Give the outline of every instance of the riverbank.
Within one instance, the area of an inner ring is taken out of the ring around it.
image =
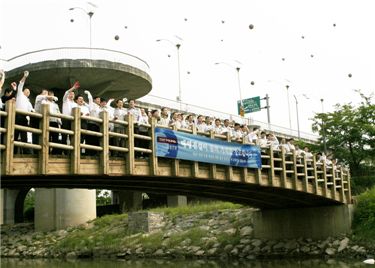
[[[71,227],[64,230],[44,233],[33,231],[33,224],[2,225],[1,230],[1,257],[44,258],[65,258],[69,259],[82,258],[118,258],[122,259],[145,258],[163,258],[182,259],[186,258],[201,259],[251,259],[277,257],[289,258],[301,257],[354,258],[363,259],[375,256],[375,244],[357,241],[350,237],[329,237],[323,240],[314,240],[307,238],[284,240],[263,240],[253,238],[253,229],[251,223],[251,215],[254,209],[228,203],[217,202],[206,205],[197,205],[193,207],[169,208],[154,210],[162,218],[160,228],[149,233],[130,233],[127,214],[105,216],[78,227]]]

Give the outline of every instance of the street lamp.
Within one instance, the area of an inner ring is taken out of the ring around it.
[[[89,39],[90,55],[90,59],[91,57],[92,41],[92,17],[94,14],[94,12],[93,11],[89,11],[89,12],[84,9],[80,7],[73,7],[68,9],[72,11],[76,9],[79,10],[83,11],[85,14],[89,16]]]
[[[296,105],[296,110],[297,122],[298,138],[300,138],[300,132],[299,117],[298,102],[298,100],[296,96],[297,95],[293,95],[295,99]]]
[[[159,42],[162,41],[166,41],[170,43],[171,44],[176,47],[177,51],[177,59],[178,77],[178,86],[179,92],[178,99],[180,106],[180,112],[182,109],[182,97],[181,82],[180,65],[180,50],[181,44],[179,43],[176,44],[171,41],[167,39],[158,39],[155,41]]]
[[[241,91],[240,76],[240,67],[235,67],[236,72],[237,70],[238,87],[240,99],[240,114],[242,109],[243,110],[244,109],[242,95]],[[215,65],[223,64],[228,66],[232,68],[234,68],[233,66],[225,62],[216,62]],[[243,114],[240,115],[243,116]]]
[[[327,152],[326,143],[326,137],[324,123],[324,117],[323,119],[324,113],[324,99],[322,99],[324,98],[320,99],[322,108],[322,127],[323,143],[324,152],[325,156]]]
[[[291,119],[291,112],[290,107],[289,92],[289,85],[286,85],[287,94],[288,108],[289,121],[289,125],[290,131],[292,130]]]

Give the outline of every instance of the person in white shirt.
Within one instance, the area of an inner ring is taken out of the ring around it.
[[[123,121],[125,121],[125,117],[128,113],[126,108],[123,107],[124,102],[120,99],[116,100],[116,107],[113,114],[114,116],[114,120]],[[118,147],[125,147],[125,139],[123,138],[118,137],[114,137],[114,145]],[[125,126],[121,124],[116,124],[115,122],[114,127],[114,132],[118,133],[125,134]],[[123,154],[118,152],[114,152],[113,155],[116,156],[122,156]]]
[[[84,102],[84,99],[82,95],[79,94],[75,96],[75,100],[78,108],[80,108],[80,112],[81,116],[89,116],[90,114],[89,106]],[[82,119],[81,122],[81,129],[87,129],[87,120]],[[81,143],[86,143],[87,136],[85,134],[81,134]]]
[[[179,113],[177,112],[173,112],[172,115],[172,117],[170,121],[168,126],[172,127],[176,126],[177,129],[181,128],[182,124],[179,117]]]
[[[73,91],[77,89],[81,86],[80,85],[78,81],[76,81],[71,88],[66,91],[63,96],[62,114],[70,116],[72,116],[72,112],[73,108],[77,107],[77,103],[74,101],[75,97],[75,92]],[[66,119],[62,119],[62,128],[64,129],[71,130],[72,122],[72,121]],[[68,135],[63,133],[62,134],[62,144],[67,144],[68,139]],[[64,153],[67,154],[71,151],[65,150]]]
[[[208,116],[205,117],[206,128],[206,132],[210,132],[214,127],[213,118],[212,118]]]
[[[224,122],[223,131],[222,129],[222,134],[229,135],[230,139],[231,138],[233,137],[233,129],[230,125],[230,123],[229,119],[225,119]],[[228,133],[230,134],[227,134]]]
[[[149,128],[141,125],[149,125],[149,118],[144,108],[140,108],[140,114],[137,120],[138,129],[138,133],[142,135],[147,135],[149,130]],[[139,139],[137,144],[138,146],[137,147],[148,149],[149,149],[149,141],[141,139]],[[138,157],[145,158],[148,156],[143,152],[136,152]]]
[[[266,136],[266,132],[262,131],[260,134],[260,138],[258,139],[257,140],[256,144],[262,148],[262,147],[266,147],[269,146],[268,140],[267,140]]]
[[[241,140],[243,137],[243,133],[241,129],[241,125],[239,123],[235,123],[234,126],[232,138],[232,140],[241,141]]]
[[[133,116],[134,123],[135,122],[136,122],[138,117],[139,117],[141,113],[140,114],[140,109],[135,106],[136,104],[135,100],[134,99],[130,99],[128,105],[129,105],[128,110],[128,114]]]
[[[223,127],[221,123],[221,120],[218,118],[216,118],[214,124],[215,122],[213,129],[214,133],[217,134],[222,134],[223,132]]]
[[[204,120],[203,119],[203,115],[199,115],[197,119],[196,127],[198,132],[206,132],[207,130],[207,126]]]
[[[107,103],[104,104],[103,100],[101,101],[102,109],[107,111],[109,120],[113,120],[114,119],[114,115],[115,107],[114,109],[111,105],[114,100],[112,97],[111,99],[109,99]],[[113,132],[114,130],[114,123],[109,122],[109,131]]]
[[[46,89],[42,89],[39,95],[37,95],[35,99],[34,108],[35,112],[40,113],[42,113],[42,104],[47,100],[48,94],[48,90]],[[40,119],[35,117],[31,117],[30,120],[30,127],[37,129],[39,129],[40,121]],[[35,144],[39,144],[39,135],[35,133],[32,133],[32,143]]]
[[[274,151],[275,150],[279,148],[279,142],[277,138],[274,134],[270,133],[267,136],[268,142]]]
[[[49,106],[49,112],[55,114],[60,114],[60,110],[58,105],[54,102],[58,100],[58,98],[54,96],[54,92],[52,90],[48,90],[48,95],[42,102],[42,104],[48,104]],[[51,116],[49,120],[49,125],[50,127],[61,128],[62,123],[61,118]],[[60,143],[59,138],[59,133],[51,131],[49,132],[50,136],[50,141],[54,143]],[[53,148],[52,147],[51,152],[52,155],[56,155],[61,154],[61,149],[57,148]]]
[[[1,95],[3,84],[4,86],[5,79],[5,75],[4,70],[1,69],[0,72],[0,93]],[[3,104],[1,98],[0,101],[0,110],[3,110]]]
[[[100,119],[100,114],[102,110],[100,105],[101,99],[100,97],[96,96],[93,98],[91,94],[87,89],[83,92],[88,96],[89,104],[90,117],[92,117]],[[96,136],[88,135],[87,134],[86,140],[89,145],[100,146],[100,138]],[[89,120],[87,124],[87,129],[91,131],[100,132],[100,126],[98,122],[92,121]],[[86,152],[88,156],[89,155],[93,156],[97,155],[97,151],[88,149]]]
[[[168,114],[169,112],[167,107],[162,107],[161,111],[160,118],[157,123],[158,125],[167,126],[169,125],[169,114]]]
[[[290,153],[291,152],[295,151],[295,149],[296,149],[294,144],[294,140],[293,138],[289,138],[287,141],[287,144],[289,148]]]
[[[280,142],[279,148],[281,151],[283,147],[285,151],[287,153],[291,152],[290,151],[290,149],[287,143],[285,138],[282,138]]]
[[[187,129],[193,130],[194,126],[195,126],[194,119],[194,115],[191,114],[187,116],[185,120],[185,125]]]
[[[255,127],[251,132],[244,137],[246,142],[252,144],[257,144],[257,141],[259,137],[258,136],[260,131],[259,128]]]
[[[306,159],[312,160],[313,158],[313,154],[310,152],[308,147],[306,146],[305,145],[303,152],[304,150],[303,155],[305,155]]]
[[[179,113],[178,116],[178,118],[181,123],[181,128],[186,129],[188,129],[187,121],[184,119],[184,115],[181,113]]]
[[[18,85],[16,100],[16,109],[28,112],[32,112],[34,110],[32,105],[29,99],[30,91],[28,88],[24,88],[24,84],[26,80],[29,75],[29,71],[24,71],[24,74]],[[28,117],[23,115],[17,114],[15,120],[16,125],[29,126],[29,121]],[[27,143],[27,132],[23,131],[15,130],[15,140],[18,140],[19,135],[20,136],[21,142]],[[32,152],[26,148],[21,148],[21,153],[28,154]]]

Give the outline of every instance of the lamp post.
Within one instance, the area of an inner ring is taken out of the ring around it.
[[[68,9],[72,11],[76,9],[79,10],[83,11],[85,14],[89,16],[89,42],[90,54],[90,58],[91,60],[91,55],[92,51],[91,53],[92,45],[92,17],[94,14],[94,12],[93,11],[89,11],[89,12],[84,9],[80,7],[73,7]]]
[[[298,100],[296,96],[297,95],[293,95],[295,99],[296,105],[296,110],[297,122],[298,138],[300,138],[300,132],[299,117],[298,102]]]
[[[240,67],[235,67],[235,69],[237,73],[238,86],[240,101],[240,114],[242,109],[243,110],[244,109],[243,104],[242,94],[241,91],[240,74]],[[228,66],[232,68],[234,68],[233,66],[225,62],[216,62],[215,65],[223,64]],[[242,113],[241,116],[243,116]]]
[[[325,131],[324,120],[323,116],[324,112],[324,99],[322,98],[319,100],[321,101],[322,111],[322,127],[323,143],[324,152],[325,156],[327,152],[326,143],[326,138]]]
[[[291,119],[291,114],[290,105],[289,90],[289,85],[286,85],[287,95],[288,109],[289,121],[289,125],[290,131],[292,130]]]
[[[178,78],[178,87],[179,91],[178,100],[180,108],[180,111],[182,111],[182,97],[181,80],[180,62],[180,50],[181,44],[179,43],[176,44],[171,41],[167,39],[158,39],[155,41],[159,42],[162,41],[166,41],[170,43],[171,44],[176,47],[177,51],[177,60]]]

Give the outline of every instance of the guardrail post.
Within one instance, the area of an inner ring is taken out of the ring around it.
[[[287,184],[287,173],[286,162],[285,149],[282,145],[281,150],[281,157],[282,171],[281,182],[281,186],[284,188],[286,188]]]
[[[179,162],[180,164],[179,159],[174,159],[170,160],[172,161],[172,172],[173,176],[178,177],[179,175],[179,168],[180,170]],[[177,127],[175,124],[173,127],[173,131],[177,131]]]
[[[298,177],[297,160],[296,154],[294,150],[292,153],[293,170],[293,184],[292,189],[296,190],[298,189],[297,185]]]
[[[197,178],[199,175],[199,165],[197,161],[193,161],[192,168],[192,176],[193,178]],[[196,126],[197,125],[193,124],[193,128],[192,130],[194,135],[197,135],[197,131]]]
[[[73,148],[73,154],[70,155],[71,163],[71,173],[74,174],[80,174],[81,146],[81,112],[79,107],[74,107],[76,108],[73,108],[72,112],[74,119],[71,124],[71,129],[73,130],[74,134],[74,135],[70,137],[70,143],[72,144]]]
[[[243,167],[241,170],[241,181],[245,183],[247,178],[248,173],[248,169],[247,167]],[[246,142],[245,138],[242,138],[242,144],[246,144]]]
[[[128,151],[126,155],[126,174],[130,175],[134,174],[135,164],[134,142],[134,129],[133,116],[131,115],[127,115],[126,118],[128,125],[126,131],[127,136],[128,134],[128,138],[126,141],[126,146],[128,149]]]
[[[102,150],[100,155],[101,173],[105,175],[109,175],[109,131],[108,112],[104,110],[101,114],[102,124],[100,125],[101,129],[100,130],[103,136],[102,137],[101,144]]]
[[[351,188],[351,182],[350,169],[345,169],[347,176],[347,185],[348,189],[347,194],[347,203],[350,203],[348,204],[352,203]]]
[[[317,156],[313,155],[312,160],[313,173],[314,179],[314,184],[316,191],[315,193],[318,195],[319,191],[318,186],[319,188],[318,181],[318,177],[317,170],[316,161],[316,157]]]
[[[151,125],[151,126],[149,129],[149,134],[151,138],[152,154],[151,152],[150,160],[149,165],[150,163],[150,174],[154,176],[157,176],[158,174],[158,159],[156,153],[156,145],[155,132],[155,128],[157,123],[156,118],[152,118]]]
[[[343,169],[344,168],[340,167],[340,172],[339,170],[340,176],[340,183],[341,187],[340,192],[340,199],[344,204],[345,200],[345,188],[344,190],[345,185],[344,182]],[[336,175],[336,172],[333,173]]]
[[[303,185],[306,192],[308,192],[308,186],[309,182],[308,177],[308,168],[306,159],[306,155],[304,154],[302,158],[303,163],[304,175],[303,184],[305,185]]]
[[[3,160],[5,164],[5,174],[8,175],[12,174],[13,164],[14,151],[14,147],[15,133],[14,135],[15,127],[14,129],[15,123],[15,118],[16,114],[15,107],[15,101],[13,100],[9,100],[6,104],[6,109],[7,115],[5,123],[6,132],[5,135],[5,143],[6,147],[5,149],[5,153],[3,157]]]
[[[324,161],[322,164],[323,176],[323,180],[324,186],[323,193],[325,197],[328,197],[328,191],[327,178],[326,174],[327,175],[326,163]]]
[[[212,179],[216,179],[217,175],[217,168],[216,164],[210,164],[210,171],[211,177]],[[215,139],[215,133],[212,129],[210,132],[210,137],[211,139]],[[246,178],[245,176],[244,180],[244,182]]]
[[[233,179],[233,170],[232,166],[227,166],[227,175],[226,180],[228,181],[232,181]],[[231,142],[231,137],[229,131],[226,134],[226,136],[227,142]]]
[[[274,152],[271,144],[270,146],[269,152],[270,154],[269,163],[270,167],[268,173],[268,183],[273,180],[274,175],[275,177],[274,162]]]
[[[42,132],[39,137],[39,143],[41,146],[41,150],[39,153],[39,174],[47,174],[48,172],[48,168],[47,170],[49,158],[49,123],[50,119],[49,110],[49,104],[43,104],[42,107],[42,118],[40,121],[39,127],[42,131]]]
[[[330,170],[329,176],[330,175],[331,175],[332,183],[331,193],[331,197],[336,200],[336,193],[337,191],[336,186],[335,173],[333,169],[333,165],[332,164],[329,170]]]

